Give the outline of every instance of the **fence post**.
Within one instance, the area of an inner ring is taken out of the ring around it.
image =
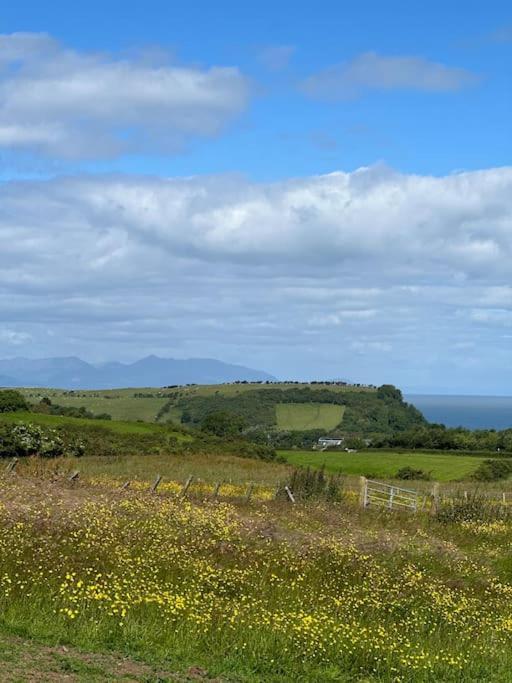
[[[366,477],[362,476],[360,476],[360,503],[361,507],[366,508],[368,503],[367,498],[367,481]]]
[[[467,502],[468,500],[468,492],[466,491],[464,491],[464,501]]]
[[[293,504],[295,504],[295,498],[292,492],[288,486],[285,486],[285,490],[287,494],[289,499],[292,503]]]
[[[180,496],[181,498],[185,497],[186,494],[193,480],[193,476],[191,474],[186,481],[181,492]]]
[[[71,483],[72,482],[76,481],[79,477],[79,471],[77,470],[73,472],[72,472],[68,479]]]
[[[153,484],[150,489],[151,493],[155,493],[162,479],[162,476],[158,474]]]
[[[504,491],[502,494],[502,503],[504,507],[506,504],[506,494]]]
[[[18,462],[18,458],[14,457],[7,465],[5,469],[6,474],[8,474],[14,472]]]
[[[431,510],[430,512],[433,516],[437,514],[439,507],[439,482],[435,482],[433,487],[431,495],[432,500],[431,505]]]
[[[130,482],[129,480],[124,483],[123,483],[121,487],[121,491],[124,491],[128,489],[130,484]]]
[[[251,496],[253,492],[254,487],[254,483],[250,483],[248,486],[247,491],[245,497],[245,501],[247,504],[250,500]]]
[[[393,505],[393,502],[395,494],[395,490],[393,486],[390,488],[389,505],[389,509],[392,509]]]

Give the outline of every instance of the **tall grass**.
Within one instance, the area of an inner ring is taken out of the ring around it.
[[[466,526],[448,519],[444,525],[426,516],[364,513],[349,502],[291,506],[278,502],[240,509],[223,503],[203,503],[130,493],[109,493],[87,488],[18,477],[0,483],[0,628],[53,642],[72,643],[86,649],[116,649],[180,672],[193,665],[207,669],[210,675],[246,682],[343,681],[425,682],[430,681],[508,681],[512,663],[512,605],[508,599],[512,577],[503,576],[489,548],[506,551],[512,539],[512,524]]]

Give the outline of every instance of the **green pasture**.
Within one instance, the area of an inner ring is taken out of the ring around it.
[[[100,392],[91,392],[81,391],[74,394],[57,390],[26,390],[22,392],[28,400],[35,403],[40,401],[44,397],[48,397],[56,404],[61,406],[84,407],[95,414],[107,413],[115,420],[125,421],[142,420],[149,422],[154,421],[160,409],[164,406],[168,399],[163,396],[159,397],[138,397],[133,394],[138,392],[131,389]],[[150,393],[159,391],[158,390],[141,390],[139,391]]]
[[[80,426],[91,428],[96,426],[104,428],[114,433],[123,435],[130,434],[139,435],[157,433],[164,431],[171,433],[179,440],[191,440],[190,436],[178,432],[174,433],[164,426],[149,423],[124,421],[106,420],[92,420],[92,419],[50,415],[41,413],[20,412],[0,413],[0,423],[9,423],[22,422],[36,424],[43,426],[56,428],[63,425]]]
[[[276,404],[276,420],[278,429],[286,431],[317,429],[323,429],[327,431],[334,429],[341,423],[345,407],[340,405],[316,403],[307,404],[305,403]]]
[[[350,453],[335,451],[303,451],[288,450],[279,452],[291,464],[300,466],[319,467],[325,464],[325,469],[330,472],[338,472],[350,475],[361,475],[373,478],[393,479],[398,470],[407,466],[430,473],[433,480],[442,481],[454,481],[467,479],[488,456],[467,456],[451,454],[401,453],[387,451],[377,452],[362,452]]]

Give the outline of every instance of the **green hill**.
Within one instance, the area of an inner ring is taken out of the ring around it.
[[[53,389],[26,389],[22,391],[29,402],[36,403],[46,396],[55,404],[70,407],[83,407],[96,414],[107,413],[115,420],[153,422],[183,424],[193,428],[201,426],[207,415],[218,412],[229,413],[241,419],[246,431],[298,432],[315,431],[323,434],[335,431],[357,435],[388,434],[426,423],[423,416],[413,407],[404,402],[400,392],[393,387],[381,388],[324,383],[291,383],[236,383],[220,385],[197,385],[162,388],[128,389],[100,391],[65,391]]]

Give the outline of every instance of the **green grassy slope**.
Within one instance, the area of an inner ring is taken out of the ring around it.
[[[115,434],[126,435],[132,434],[135,435],[158,434],[165,433],[172,434],[177,440],[191,440],[190,436],[177,432],[172,432],[166,427],[156,424],[125,421],[103,420],[94,420],[82,418],[49,415],[40,413],[20,412],[0,413],[0,423],[26,422],[39,425],[56,428],[62,426],[83,427],[88,428],[101,427]]]
[[[382,452],[366,452],[350,453],[330,451],[279,451],[289,463],[302,466],[320,467],[324,464],[326,470],[332,472],[339,472],[351,475],[360,475],[381,478],[393,478],[399,469],[407,466],[429,472],[434,480],[443,481],[453,481],[469,477],[486,458],[475,456],[461,456],[450,454],[437,454]]]
[[[342,421],[344,411],[345,407],[340,405],[324,404],[292,404],[279,404],[275,406],[277,427],[281,430],[298,430],[321,429],[328,431],[336,428]]]
[[[50,398],[53,403],[62,406],[69,406],[78,408],[83,407],[96,414],[107,413],[115,420],[142,420],[150,422],[155,420],[160,410],[166,403],[168,398],[158,395],[159,389],[137,389],[121,390],[68,392],[54,389],[26,389],[21,391],[30,402],[37,403],[44,397]],[[136,396],[144,393],[153,394],[153,396]]]

